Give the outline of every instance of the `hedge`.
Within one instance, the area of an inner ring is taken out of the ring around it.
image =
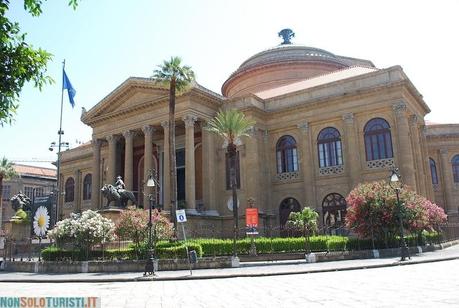
[[[146,260],[148,253],[147,245],[141,245],[140,249],[137,251],[132,247],[125,249],[119,249],[97,250],[88,252],[80,250],[67,250],[59,248],[55,246],[50,246],[42,250],[41,252],[43,260],[48,261],[73,261],[96,260],[104,259],[105,260]],[[169,259],[186,258],[186,248],[182,241],[177,244],[172,244],[168,246],[164,244],[157,246],[155,252],[156,257],[163,259]],[[203,253],[202,247],[198,244],[194,243],[188,243],[188,251],[195,250],[198,257],[202,257]]]
[[[59,260],[95,260],[99,259],[114,260],[121,260],[146,259],[148,254],[148,247],[147,243],[143,243],[137,248],[132,244],[126,249],[121,250],[117,249],[101,251],[90,251],[87,256],[85,251],[73,250],[66,250],[51,246],[42,250],[42,255],[43,259],[52,261]],[[360,239],[351,237],[337,236],[310,236],[308,244],[309,250],[313,252],[327,251],[362,250],[372,249],[373,245],[371,239]],[[258,254],[281,253],[293,253],[305,251],[305,237],[269,238],[259,237],[254,239],[256,249]],[[199,257],[227,256],[233,253],[233,239],[217,239],[201,238],[191,240],[187,242],[188,250],[195,250]],[[180,241],[173,242],[161,241],[156,244],[156,256],[162,259],[167,259],[186,258],[186,251],[184,243]],[[423,232],[417,235],[409,235],[405,237],[408,246],[413,246],[437,243],[441,240],[441,233],[433,232]],[[238,254],[249,254],[251,243],[251,238],[238,239],[236,243]],[[389,239],[387,242],[379,241],[375,241],[375,248],[379,249],[384,248],[396,248],[400,246],[399,237]]]
[[[262,237],[254,239],[257,252],[258,254],[269,253],[278,253],[301,252],[305,252],[305,241],[304,237],[272,238],[267,238]],[[337,251],[346,249],[348,238],[340,236],[313,236],[309,238],[308,246],[310,250],[314,252],[323,251]],[[231,255],[233,251],[233,239],[195,239],[190,241],[198,244],[202,247],[204,256],[214,256]],[[248,254],[251,246],[251,240],[247,238],[236,241],[237,249],[238,254]]]

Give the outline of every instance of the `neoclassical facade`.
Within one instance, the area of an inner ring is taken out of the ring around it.
[[[378,69],[371,61],[336,55],[321,49],[293,44],[285,38],[282,44],[256,54],[244,62],[223,84],[221,96],[196,83],[186,92],[177,97],[176,118],[177,183],[179,204],[188,210],[191,224],[223,229],[230,224],[232,217],[227,156],[221,139],[205,130],[206,123],[221,109],[237,108],[256,121],[256,125],[238,148],[238,192],[241,223],[248,198],[254,198],[264,225],[283,226],[290,212],[309,205],[321,213],[321,224],[328,229],[339,228],[344,220],[346,204],[344,198],[359,182],[388,179],[392,165],[399,167],[405,184],[443,207],[451,219],[457,218],[459,201],[459,124],[427,124],[423,117],[431,111],[423,98],[400,66]],[[82,113],[81,121],[93,129],[93,142],[62,153],[61,179],[63,192],[59,207],[62,215],[91,208],[100,209],[103,205],[100,189],[104,183],[114,183],[116,176],[122,175],[127,189],[135,191],[139,205],[147,204],[151,194],[166,212],[170,210],[168,122],[168,91],[148,78],[129,78],[91,109]],[[149,191],[144,184],[153,169],[162,185],[158,191]]]

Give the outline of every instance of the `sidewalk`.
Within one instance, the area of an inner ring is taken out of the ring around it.
[[[336,261],[316,263],[307,263],[303,260],[276,261],[260,262],[241,262],[240,267],[236,268],[212,269],[204,269],[194,270],[190,276],[190,270],[170,271],[162,271],[156,272],[154,277],[143,277],[142,273],[137,272],[123,273],[85,273],[63,274],[28,273],[24,272],[0,272],[0,282],[19,282],[23,283],[28,282],[54,283],[59,282],[113,282],[146,281],[188,280],[197,279],[210,279],[244,277],[252,277],[314,273],[375,268],[434,262],[459,259],[459,244],[445,249],[417,254],[411,257],[411,260],[400,262],[399,258],[395,258],[367,259]]]

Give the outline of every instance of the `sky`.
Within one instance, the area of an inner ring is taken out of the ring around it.
[[[22,31],[27,33],[27,41],[35,47],[40,47],[55,55],[48,65],[48,73],[56,82],[41,91],[29,84],[21,91],[20,104],[14,123],[0,128],[0,156],[22,163],[51,166],[37,161],[52,161],[56,159],[56,151],[49,152],[50,143],[58,140],[59,119],[62,83],[62,60],[66,61],[66,72],[76,92],[73,110],[65,94],[63,116],[64,141],[69,142],[71,149],[91,139],[91,128],[80,122],[81,108],[90,109],[130,76],[149,77],[158,64],[172,56],[180,56],[185,64],[190,65],[196,73],[198,83],[218,93],[224,81],[246,59],[258,52],[278,45],[282,40],[276,35],[282,28],[291,28],[295,33],[294,43],[325,49],[335,54],[371,60],[380,69],[400,64],[432,110],[425,119],[440,123],[459,123],[457,115],[459,99],[456,95],[459,67],[459,41],[456,36],[459,26],[459,1],[452,0],[434,1],[401,1],[313,0],[284,1],[256,0],[140,0],[124,1],[102,0],[82,0],[75,11],[67,5],[68,0],[49,0],[43,4],[43,15],[34,18],[23,9],[23,1],[14,0],[7,17],[20,23]]]

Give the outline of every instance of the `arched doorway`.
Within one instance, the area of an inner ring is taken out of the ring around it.
[[[299,203],[296,199],[290,197],[285,199],[281,202],[279,209],[279,217],[280,227],[281,231],[284,228],[289,216],[291,212],[298,212],[302,209]]]
[[[344,220],[346,213],[346,202],[345,198],[341,195],[337,193],[331,193],[326,195],[322,203],[322,208],[324,229],[325,233],[330,234],[342,234],[346,231],[343,229],[344,225]]]

